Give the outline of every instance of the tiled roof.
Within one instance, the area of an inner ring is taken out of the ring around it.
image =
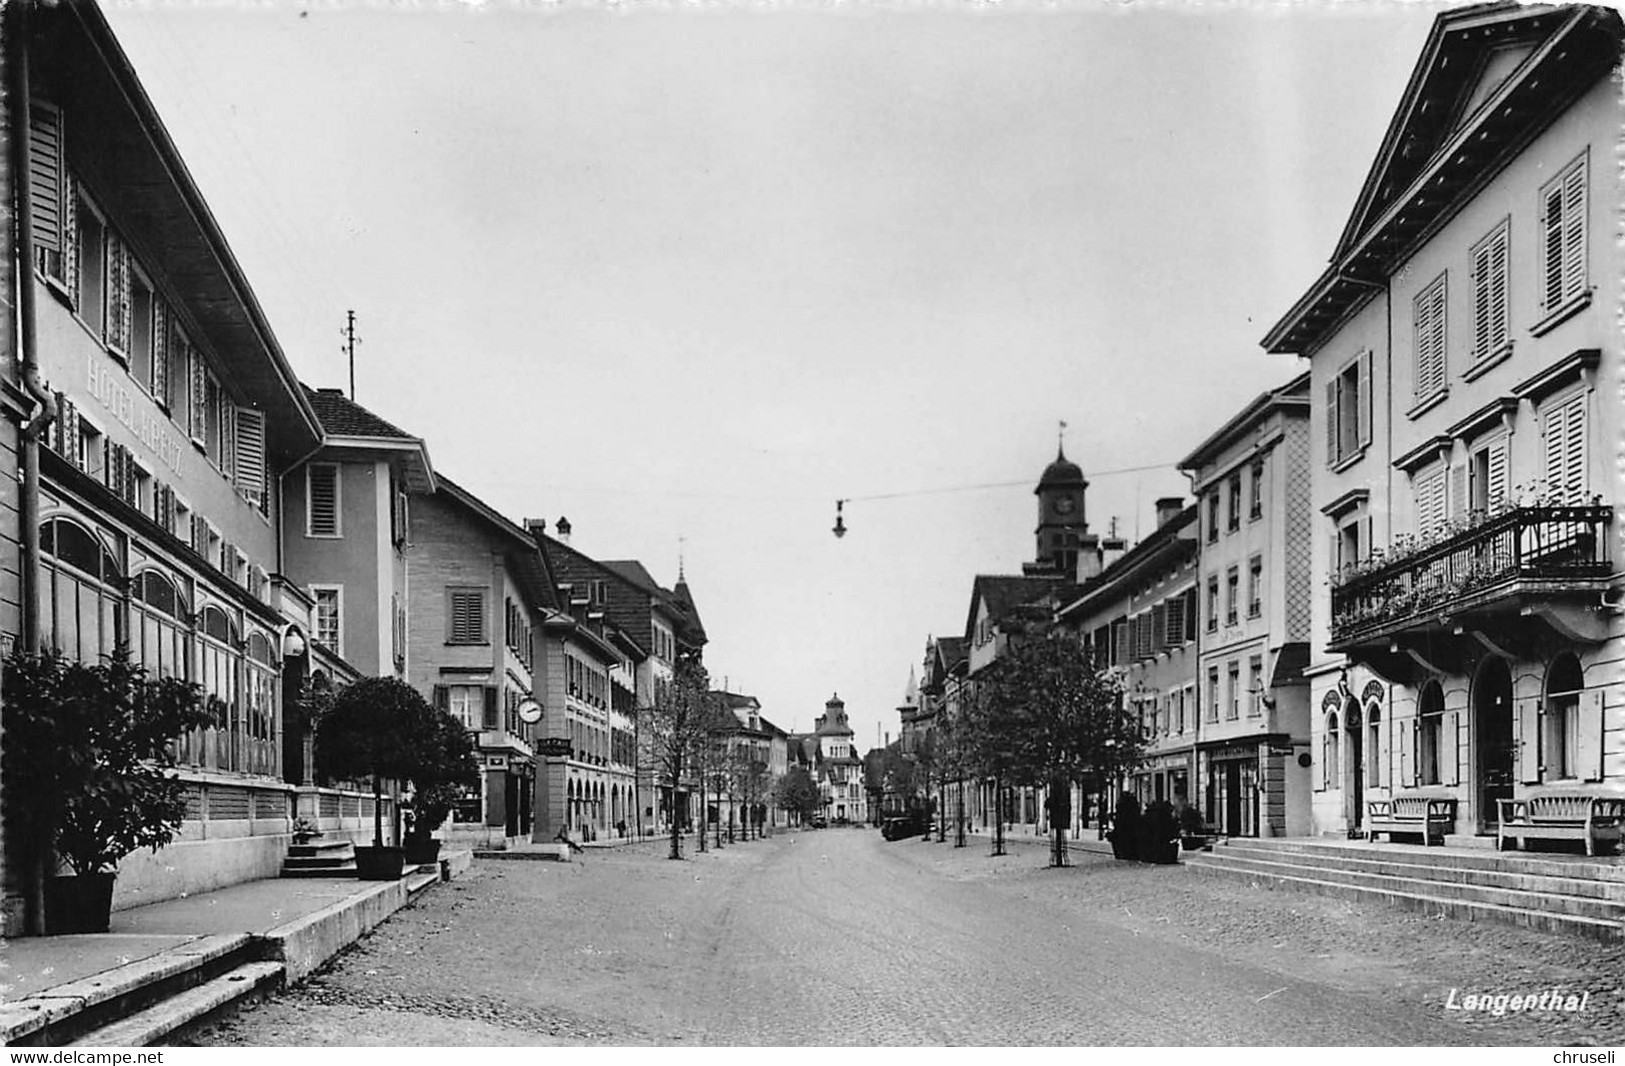
[[[1006,618],[1016,609],[1042,603],[1053,596],[1064,603],[1076,586],[1064,578],[988,575],[977,575],[974,580],[972,595],[965,628],[965,640],[971,635],[976,621],[976,606],[979,601],[986,601],[989,616],[996,621]]]
[[[392,438],[409,441],[420,440],[415,435],[409,434],[343,395],[340,389],[313,389],[306,385],[304,389],[326,432],[332,435]]]

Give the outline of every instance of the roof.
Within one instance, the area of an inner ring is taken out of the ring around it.
[[[1620,13],[1596,6],[1526,6],[1510,2],[1473,5],[1438,14],[1326,270],[1261,341],[1268,352],[1297,354],[1310,351],[1386,287],[1387,277],[1478,194],[1484,185],[1620,60],[1622,34]]]
[[[317,416],[323,431],[324,443],[351,446],[357,445],[398,454],[403,460],[409,488],[415,492],[434,492],[436,485],[425,442],[401,429],[345,396],[340,389],[314,389],[307,385],[302,385],[305,394]]]
[[[675,591],[664,589],[649,573],[642,563],[636,560],[610,560],[600,564],[626,580],[644,589],[665,605],[672,616],[676,633],[679,639],[694,647],[703,646],[708,640],[686,581],[680,577]]]
[[[1064,596],[1068,591],[1077,587],[1066,578],[989,575],[978,575],[974,578],[972,595],[963,638],[967,642],[975,627],[977,603],[985,602],[990,616],[997,620],[1011,615],[1017,608],[1038,605],[1056,595]]]
[[[436,495],[451,500],[484,521],[488,526],[509,541],[508,561],[513,564],[516,577],[531,596],[533,605],[555,610],[560,607],[557,586],[546,558],[526,531],[465,489],[441,475],[437,480]]]
[[[1178,464],[1178,470],[1195,470],[1214,461],[1223,450],[1242,438],[1245,433],[1269,414],[1278,409],[1296,409],[1308,414],[1310,373],[1306,370],[1278,388],[1263,392],[1229,419],[1209,436]]]
[[[1080,466],[1066,459],[1062,449],[1058,446],[1057,457],[1044,471],[1034,492],[1050,487],[1065,486],[1088,487]]]
[[[1179,537],[1179,532],[1196,524],[1200,504],[1193,503],[1183,509],[1180,514],[1167,521],[1104,571],[1076,590],[1076,597],[1062,605],[1057,612],[1058,618],[1081,611],[1103,594],[1127,594],[1124,587],[1140,576],[1148,566],[1166,566],[1170,561],[1196,557],[1200,547],[1194,537]]]

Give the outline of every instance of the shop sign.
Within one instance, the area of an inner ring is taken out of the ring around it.
[[[488,756],[486,759],[486,768],[491,769],[501,770],[507,768],[508,762],[506,756]]]
[[[568,738],[560,737],[541,738],[535,742],[535,748],[538,754],[545,757],[554,757],[567,758],[572,755],[572,741]]]

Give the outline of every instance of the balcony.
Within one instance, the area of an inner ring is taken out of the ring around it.
[[[1479,629],[1499,616],[1539,615],[1566,639],[1591,642],[1602,639],[1602,621],[1591,608],[1610,575],[1607,528],[1613,515],[1610,507],[1595,505],[1523,507],[1506,510],[1437,542],[1360,565],[1333,587],[1331,652],[1357,653],[1361,648],[1404,646],[1407,637],[1429,638]]]

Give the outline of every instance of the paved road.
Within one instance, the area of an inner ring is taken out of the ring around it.
[[[436,889],[302,987],[189,1038],[199,1044],[454,1044],[639,1043],[815,1045],[934,1044],[1395,1044],[1554,1043],[1619,1034],[1619,952],[1510,930],[1412,918],[1395,912],[1211,880],[1184,868],[1154,868],[1087,858],[1068,871],[1045,870],[1041,845],[993,860],[983,848],[885,841],[865,830],[796,833],[669,863],[653,845],[589,853],[579,864],[478,863],[472,879]],[[1483,988],[1497,981],[1564,983],[1597,992],[1598,1012],[1565,1030],[1531,1018],[1468,1016],[1442,1009],[1449,987]]]

